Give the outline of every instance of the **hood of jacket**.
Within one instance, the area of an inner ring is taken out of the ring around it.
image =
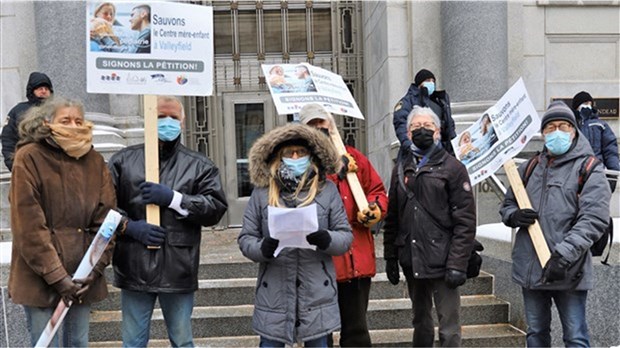
[[[34,72],[30,74],[29,79],[27,84],[26,93],[27,98],[30,102],[37,103],[41,102],[41,98],[36,97],[34,94],[34,90],[38,87],[45,85],[49,88],[51,93],[53,94],[53,87],[52,83],[50,79],[46,74],[38,72]]]
[[[297,123],[293,123],[273,129],[259,138],[252,146],[249,153],[249,168],[250,180],[253,185],[257,187],[268,187],[270,175],[269,168],[269,163],[278,145],[286,141],[294,139],[303,139],[309,144],[313,159],[319,168],[319,175],[327,175],[335,173],[339,160],[336,150],[331,141],[321,132],[309,126]]]

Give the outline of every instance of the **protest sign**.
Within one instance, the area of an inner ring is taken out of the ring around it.
[[[328,111],[334,114],[341,114],[360,119],[364,118],[351,93],[341,76],[327,70],[304,63],[298,64],[265,64],[261,66],[274,101],[278,114],[289,114],[298,113],[305,104],[317,103],[321,105]]]
[[[519,79],[499,100],[496,104],[486,110],[476,122],[451,141],[457,157],[467,168],[472,186],[490,176],[508,160],[517,155],[540,129],[540,119],[537,112],[530,99],[522,79]]]
[[[89,2],[87,6],[86,44],[87,66],[87,92],[92,93],[190,95],[213,95],[213,7],[164,2],[115,2],[109,3]],[[114,11],[108,11],[113,6]]]

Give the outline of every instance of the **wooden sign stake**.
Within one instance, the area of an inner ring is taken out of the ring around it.
[[[347,180],[359,211],[363,211],[363,210],[368,208],[368,202],[367,200],[356,173],[351,173],[347,172]],[[330,135],[332,142],[335,146],[337,151],[340,156],[344,155],[346,152],[345,146],[337,129],[330,129]],[[331,126],[335,128],[335,124]]]
[[[159,158],[158,154],[159,146],[157,123],[158,116],[157,109],[157,95],[144,95],[144,108],[145,112],[144,125],[145,147],[145,180],[154,183],[159,183]],[[149,203],[146,207],[146,219],[147,223],[160,226],[160,211],[159,206]],[[161,247],[155,246],[147,246],[148,249],[158,249]]]

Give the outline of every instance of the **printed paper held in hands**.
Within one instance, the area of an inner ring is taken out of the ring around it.
[[[274,256],[277,257],[284,247],[303,248],[316,250],[316,246],[309,244],[306,239],[306,235],[318,231],[318,221],[316,204],[312,204],[308,206],[297,208],[281,208],[270,206],[268,208],[268,225],[271,237],[280,241],[278,248],[274,251]]]

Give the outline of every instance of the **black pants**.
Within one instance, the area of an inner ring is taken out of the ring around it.
[[[367,324],[366,316],[368,305],[371,282],[371,278],[355,278],[350,281],[344,282],[338,282],[338,300],[341,320],[340,341],[339,343],[341,347],[371,347],[371,341]],[[333,339],[330,334],[328,341],[328,345],[333,347]]]
[[[412,302],[413,314],[413,322],[414,334],[412,343],[414,347],[432,347],[434,342],[434,325],[432,314],[433,301],[434,299],[439,325],[439,342],[441,347],[461,347],[460,303],[460,293],[458,288],[454,289],[448,288],[443,278],[433,279],[415,279],[410,269],[409,270],[403,269],[406,278],[410,298]]]

